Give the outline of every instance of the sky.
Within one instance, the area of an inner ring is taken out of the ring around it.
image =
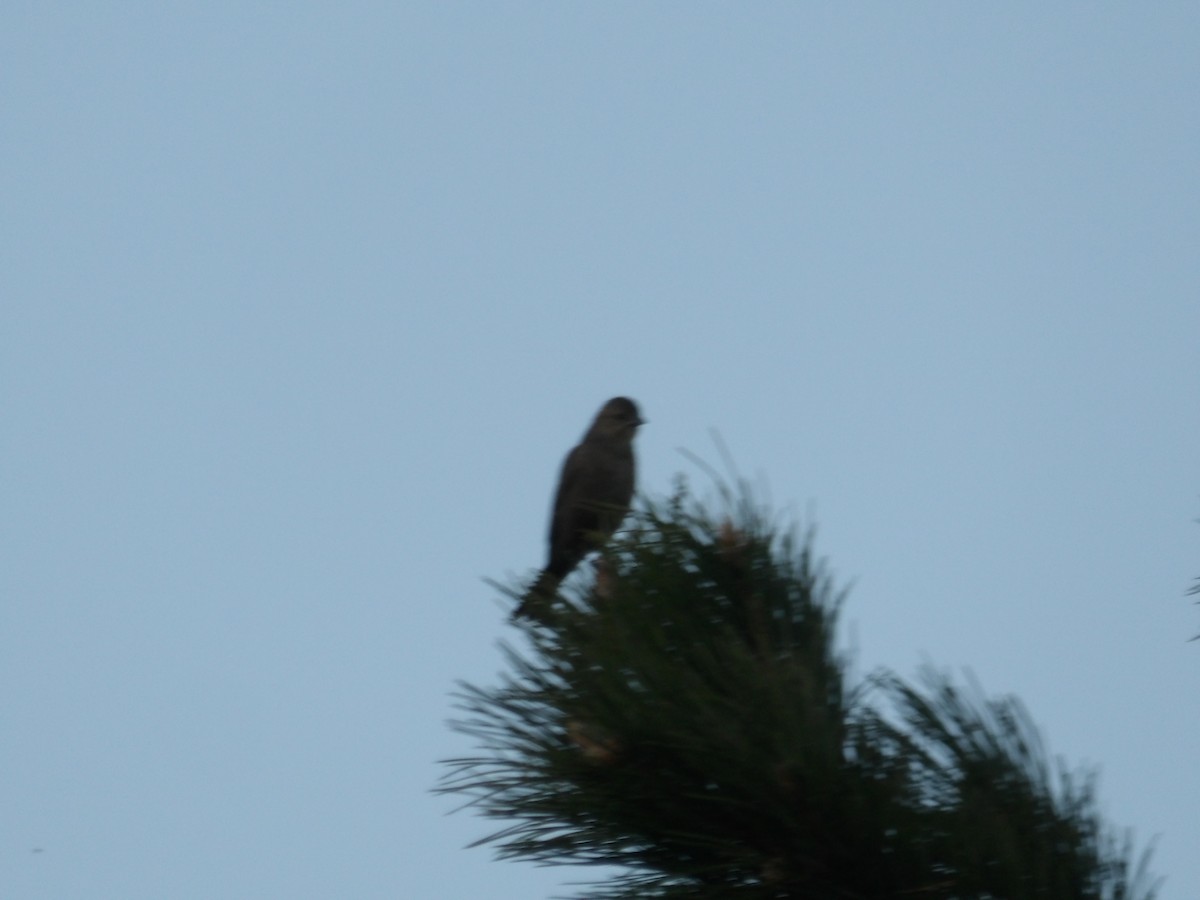
[[[713,432],[783,520],[816,526],[816,547],[848,594],[841,637],[860,674],[884,665],[910,677],[925,663],[975,676],[988,694],[1020,696],[1056,757],[1098,769],[1102,813],[1154,852],[1164,900],[1200,898],[1200,641],[1200,609],[1186,593],[1200,573],[1200,7],[1193,3],[402,3],[16,3],[0,8],[0,888],[4,900],[198,900],[210,898],[553,898],[601,872],[504,862],[469,844],[495,827],[432,790],[449,758],[475,749],[450,727],[455,683],[496,684],[508,604],[484,579],[523,580],[542,564],[549,499],[562,458],[608,396],[634,396],[649,422],[638,438],[640,492],[661,498],[683,472],[703,495],[709,482],[681,449],[720,464]]]

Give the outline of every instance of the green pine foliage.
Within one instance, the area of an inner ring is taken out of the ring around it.
[[[1096,813],[1092,781],[1051,766],[1023,709],[1015,700],[987,701],[931,671],[917,689],[886,673],[849,685],[847,661],[835,649],[835,626],[842,595],[812,553],[811,540],[780,533],[750,499],[726,499],[727,515],[711,516],[681,489],[671,501],[633,514],[631,527],[607,547],[594,584],[561,600],[542,623],[523,623],[530,649],[505,648],[508,666],[497,687],[461,686],[457,729],[478,741],[478,756],[451,760],[439,791],[461,795],[482,814],[507,824],[478,843],[494,843],[500,856],[554,864],[599,864],[618,867],[616,876],[583,888],[578,898],[770,898],[962,900],[1150,900],[1156,891],[1143,854],[1135,866],[1128,840],[1118,841]]]
[[[1197,581],[1187,593],[1192,594],[1200,595],[1200,578]],[[1190,639],[1191,640],[1200,640],[1200,634]],[[1198,600],[1197,603],[1200,603]]]

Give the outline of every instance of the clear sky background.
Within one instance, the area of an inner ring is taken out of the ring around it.
[[[489,849],[463,849],[494,826],[432,794],[444,758],[473,749],[447,726],[455,680],[494,684],[507,609],[482,579],[527,577],[542,561],[549,498],[561,459],[607,396],[635,396],[650,422],[639,438],[641,490],[662,496],[681,470],[705,482],[678,448],[717,460],[708,430],[718,429],[744,474],[763,480],[780,515],[816,522],[819,548],[850,592],[843,623],[860,672],[885,664],[911,676],[923,661],[974,672],[987,692],[1022,697],[1056,755],[1100,767],[1103,812],[1144,844],[1155,836],[1164,900],[1200,898],[1200,642],[1200,610],[1185,594],[1200,568],[1200,8],[1195,3],[817,4],[614,3],[6,4],[0,14],[0,887],[4,900],[210,900],[214,898],[545,898],[594,873],[493,861]]]

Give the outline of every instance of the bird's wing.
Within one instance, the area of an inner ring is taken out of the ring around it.
[[[564,461],[554,501],[550,525],[549,539],[552,547],[565,536],[567,525],[574,507],[581,487],[587,480],[588,454],[584,445],[580,443],[571,450]]]

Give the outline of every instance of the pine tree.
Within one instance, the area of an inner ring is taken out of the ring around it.
[[[1129,839],[1119,840],[1096,813],[1092,779],[1051,765],[1022,706],[1013,699],[985,701],[976,689],[929,670],[916,688],[885,672],[849,685],[848,661],[836,651],[834,629],[843,596],[812,552],[812,541],[775,528],[748,496],[725,497],[726,515],[711,515],[681,488],[672,500],[635,513],[630,528],[606,547],[594,583],[564,597],[545,623],[525,623],[528,651],[504,647],[508,666],[497,687],[460,686],[458,729],[478,741],[480,755],[450,760],[440,791],[465,796],[479,812],[508,824],[477,843],[494,843],[500,856],[556,864],[602,864],[619,867],[615,878],[585,887],[578,898],[767,898],[963,900],[1149,900],[1156,893],[1144,852],[1135,866]]]
[[[1188,594],[1200,595],[1200,579],[1197,579],[1197,582],[1189,589]],[[1200,640],[1200,635],[1197,635],[1189,640]],[[1200,600],[1195,602],[1200,603]]]

